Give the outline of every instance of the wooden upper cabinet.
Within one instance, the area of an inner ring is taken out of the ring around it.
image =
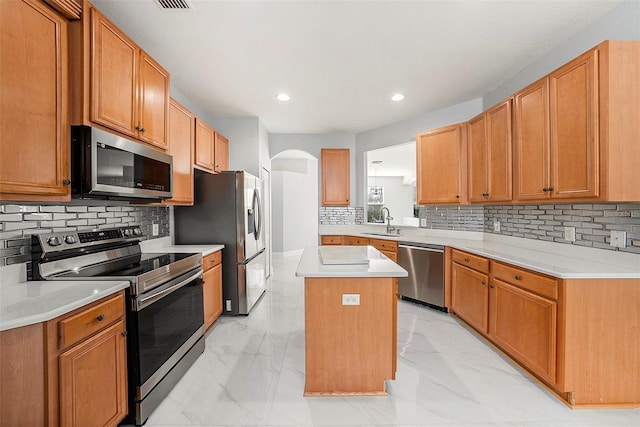
[[[322,206],[349,206],[350,202],[350,150],[346,148],[334,149],[321,149],[322,185]]]
[[[163,68],[156,61],[143,51],[140,51],[139,94],[139,113],[138,136],[141,140],[165,149],[167,148],[168,117],[169,106],[170,78],[168,72]]]
[[[219,172],[224,171],[229,169],[229,140],[222,135],[215,131],[214,156],[214,171]]]
[[[486,114],[484,112],[467,123],[468,149],[468,185],[469,201],[473,203],[478,202],[482,203],[486,201],[487,188],[486,177],[486,166],[487,162],[486,158],[488,154],[486,148],[487,143],[486,126]]]
[[[465,126],[461,124],[457,124],[418,134],[416,139],[417,161],[417,204],[461,204],[466,202],[466,167]]]
[[[72,124],[99,125],[149,144],[155,148],[162,150],[167,149],[170,78],[169,73],[96,8],[84,2],[84,15],[91,18],[71,23],[71,66],[74,83],[71,90],[73,103]]]
[[[110,128],[132,136],[137,136],[137,78],[139,54],[139,50],[136,44],[96,9],[91,8],[91,35],[92,39],[91,64],[91,120]]]
[[[214,153],[215,133],[214,129],[202,120],[196,117],[195,124],[195,152],[194,167],[209,172],[214,172]]]
[[[69,146],[67,21],[41,2],[29,1],[0,1],[0,72],[2,83],[2,94],[0,98],[0,192],[0,200],[62,201],[70,200]]]
[[[194,199],[193,191],[194,191],[193,171],[194,155],[195,133],[195,116],[187,109],[172,98],[170,102],[169,117],[169,123],[168,154],[173,155],[173,198],[163,201],[163,203],[178,205],[193,205]]]
[[[551,172],[549,194],[553,197],[567,198],[582,197],[593,197],[598,195],[598,168],[598,124],[597,50],[591,50],[550,74],[549,78],[550,126],[550,144]]]

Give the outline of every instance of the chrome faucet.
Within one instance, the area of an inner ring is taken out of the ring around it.
[[[387,234],[391,234],[392,232],[396,230],[396,228],[392,226],[391,227],[390,221],[394,218],[390,216],[390,212],[388,208],[384,206],[381,210],[382,219],[383,223],[385,221],[385,217],[384,213],[385,209],[387,214],[386,216],[387,226]]]

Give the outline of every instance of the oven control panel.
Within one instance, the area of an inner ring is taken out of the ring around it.
[[[110,229],[86,231],[75,231],[41,234],[37,236],[38,242],[43,252],[59,251],[92,246],[108,243],[113,243],[131,241],[138,241],[143,239],[143,233],[139,225]]]

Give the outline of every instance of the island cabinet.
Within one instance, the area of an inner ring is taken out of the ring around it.
[[[468,188],[469,200],[472,203],[504,202],[512,200],[512,99],[508,99],[471,120],[467,124],[468,146]]]
[[[416,140],[417,178],[417,204],[464,204],[467,200],[467,179],[466,126],[462,123],[417,134]]]
[[[168,72],[96,8],[84,1],[84,20],[72,23],[70,32],[72,84],[72,124],[99,125],[146,143],[160,150],[166,150],[168,135],[169,99],[170,76]]]
[[[322,206],[349,206],[350,202],[350,150],[346,148],[339,148],[337,149],[321,149],[321,169],[322,191]]]
[[[542,382],[560,398],[573,407],[640,407],[640,337],[637,332],[640,318],[637,308],[640,301],[640,279],[562,279],[454,249],[452,253],[452,311],[460,318]]]
[[[635,143],[640,136],[637,118],[640,114],[640,90],[637,90],[640,77],[640,43],[606,41],[515,94],[515,134],[514,177],[515,199],[519,201],[571,201],[575,199],[609,201],[634,201],[640,199],[640,188],[628,179],[629,172],[635,169],[640,157],[640,147]]]
[[[46,322],[21,327],[0,332],[0,352],[3,360],[12,360],[11,364],[2,363],[0,370],[2,376],[0,424],[4,426],[116,426],[127,415],[127,367],[124,290]]]
[[[217,251],[208,255],[203,258],[203,268],[204,272],[203,277],[204,282],[203,287],[203,302],[204,312],[205,330],[210,328],[215,321],[221,314],[223,310],[222,283],[222,266],[221,261],[222,251]]]
[[[51,201],[69,201],[70,197],[68,89],[69,91],[67,34],[68,22],[42,2],[35,0],[20,1],[0,1],[0,73],[2,77],[2,95],[0,99],[0,192],[0,200]]]
[[[382,255],[374,247],[337,247],[328,246],[319,248],[308,248],[304,251],[295,275],[304,278],[305,300],[305,396],[364,395],[386,395],[386,380],[394,380],[397,364],[397,277],[406,276],[406,271]],[[324,256],[331,260],[340,257],[342,263],[351,259],[356,260],[368,259],[370,264],[342,264],[339,269],[332,269],[323,263]]]
[[[187,109],[171,97],[170,103],[169,116],[169,125],[168,154],[173,155],[173,195],[171,199],[164,200],[162,203],[176,205],[193,205],[194,201],[194,180],[193,173],[195,134],[195,116]]]

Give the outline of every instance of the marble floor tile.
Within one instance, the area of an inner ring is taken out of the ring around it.
[[[640,427],[640,410],[571,410],[485,342],[448,314],[403,301],[398,304],[398,367],[396,380],[387,382],[388,395],[376,397],[344,397],[304,398],[304,297],[303,280],[294,276],[299,257],[274,258],[274,273],[269,280],[269,289],[249,316],[220,318],[206,336],[206,350],[146,422],[146,426],[391,426],[551,427],[606,426]]]

